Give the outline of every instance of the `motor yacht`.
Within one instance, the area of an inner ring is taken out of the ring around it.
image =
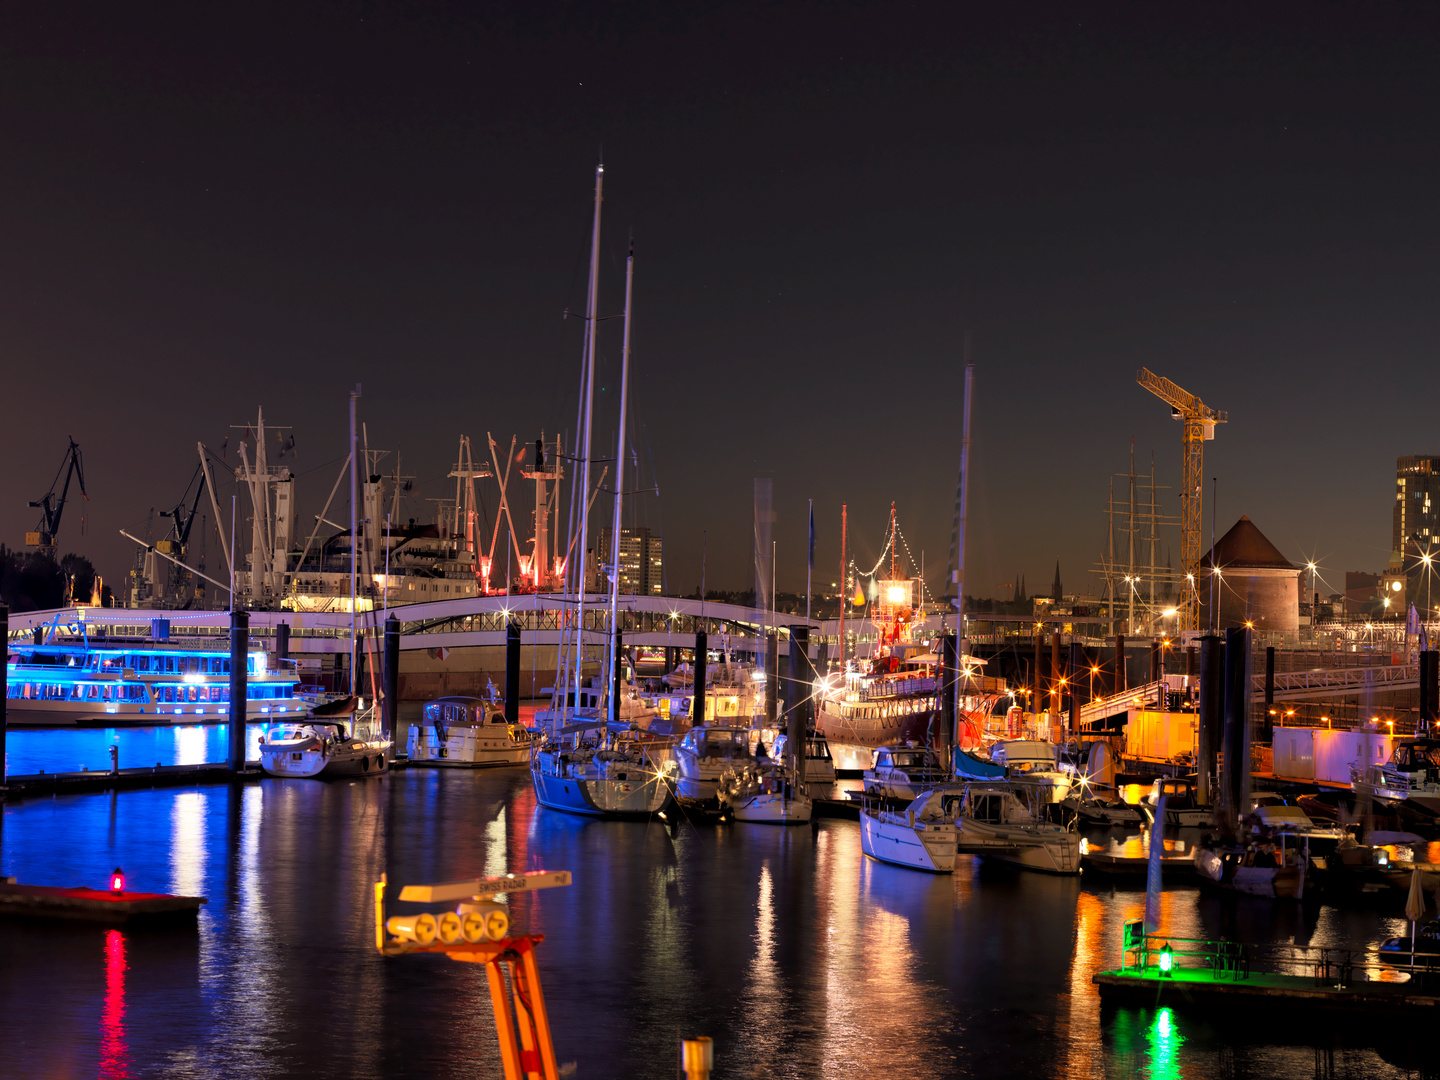
[[[677,769],[677,793],[684,798],[708,799],[717,796],[719,781],[725,772],[754,765],[755,760],[750,747],[750,732],[748,728],[711,725],[691,728],[673,748],[671,754]]]
[[[909,803],[916,799],[920,794],[946,782],[950,778],[934,751],[924,746],[902,745],[877,748],[875,752],[873,767],[863,772],[864,789],[867,794]]]
[[[1058,803],[1065,799],[1076,782],[1074,774],[1063,771],[1057,766],[1056,747],[1052,743],[1036,740],[1003,740],[993,743],[989,751],[992,763],[1004,766],[1009,780],[1035,788],[1047,802]]]
[[[271,776],[295,778],[377,776],[387,771],[392,742],[373,733],[377,709],[363,710],[359,698],[348,698],[315,709],[309,718],[276,724],[261,735],[259,752],[262,769]]]
[[[508,723],[499,702],[474,697],[452,696],[435,699],[424,704],[421,724],[410,728],[407,747],[410,764],[449,767],[476,767],[522,765],[528,761],[531,735],[522,728]]]

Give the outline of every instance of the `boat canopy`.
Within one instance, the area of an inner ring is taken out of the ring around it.
[[[1006,773],[1005,767],[977,759],[963,750],[957,748],[954,752],[955,770],[957,777],[979,780],[1004,779]]]

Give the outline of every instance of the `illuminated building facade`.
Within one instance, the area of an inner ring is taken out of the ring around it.
[[[663,569],[663,540],[645,527],[622,527],[620,534],[619,556],[620,592],[626,594],[662,595],[664,578]],[[597,547],[601,561],[608,563],[613,547],[611,529],[600,529]]]

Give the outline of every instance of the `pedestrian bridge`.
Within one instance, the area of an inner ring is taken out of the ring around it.
[[[555,645],[582,620],[586,642],[602,642],[609,629],[609,598],[587,596],[582,613],[579,598],[572,594],[523,594],[458,598],[359,612],[353,617],[357,637],[380,636],[387,613],[400,620],[401,650],[504,646],[507,622],[519,624],[523,645]],[[801,616],[691,598],[627,595],[619,599],[619,624],[626,643],[631,646],[693,648],[696,632],[706,632],[710,647],[753,653],[766,627],[778,628],[782,638],[788,638],[791,625],[807,625]],[[147,636],[155,620],[166,620],[172,640],[228,634],[230,612],[92,608],[86,607],[12,614],[9,621],[10,640],[29,638],[34,630],[58,620],[77,631],[82,621],[91,635]],[[352,619],[349,611],[305,612],[283,611],[250,611],[250,634],[259,639],[273,638],[280,623],[288,624],[290,654],[349,653]],[[834,625],[812,621],[812,647],[827,640],[824,630]],[[859,619],[853,624],[859,633],[874,630]],[[829,645],[833,652],[838,636],[832,629]]]

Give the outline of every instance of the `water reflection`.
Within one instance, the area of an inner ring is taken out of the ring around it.
[[[124,934],[116,928],[105,931],[104,947],[105,989],[101,1020],[99,1076],[104,1080],[121,1080],[132,1075],[130,1068],[130,1054],[125,1035],[125,979],[127,966]]]
[[[1223,1036],[1186,1014],[1101,1009],[1091,977],[1117,962],[1122,923],[1143,913],[1143,882],[1053,878],[963,858],[954,875],[929,875],[864,859],[855,822],[826,820],[813,829],[587,821],[537,808],[523,769],[476,774],[412,770],[382,779],[335,783],[271,780],[238,786],[56,798],[5,806],[3,871],[40,883],[102,885],[109,868],[123,864],[135,886],[198,892],[210,898],[195,930],[134,935],[80,928],[0,925],[0,1016],[5,1017],[7,1075],[337,1076],[399,1075],[500,1077],[484,970],[435,958],[380,959],[371,948],[371,885],[382,871],[396,884],[466,879],[520,869],[569,869],[574,885],[511,898],[516,927],[548,935],[538,954],[560,1061],[576,1061],[578,1076],[674,1077],[679,1037],[713,1035],[724,1076],[906,1077],[1224,1075]],[[1387,916],[1200,894],[1194,886],[1168,886],[1160,903],[1162,934],[1364,944],[1397,921]],[[1247,1054],[1281,1076],[1311,1067],[1310,1033],[1259,1032]],[[1397,1075],[1369,1048],[1351,1053],[1354,1075]]]

